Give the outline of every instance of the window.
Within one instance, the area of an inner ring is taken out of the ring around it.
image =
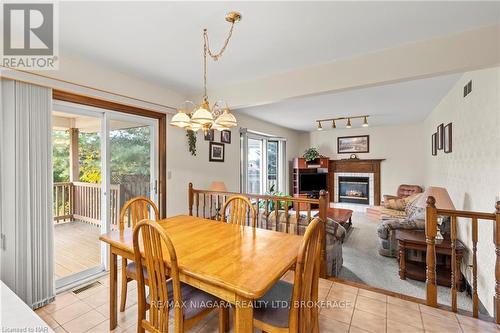
[[[287,192],[286,176],[286,139],[274,137],[242,129],[241,132],[241,189],[243,193],[262,194],[273,192]]]

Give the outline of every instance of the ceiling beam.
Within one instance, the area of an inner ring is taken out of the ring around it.
[[[500,64],[500,25],[494,25],[450,35],[404,45],[398,47],[386,49],[328,63],[309,67],[275,75],[260,79],[211,90],[209,94],[212,100],[224,99],[234,109],[245,107],[267,104],[294,98],[342,91],[449,74],[496,66]]]

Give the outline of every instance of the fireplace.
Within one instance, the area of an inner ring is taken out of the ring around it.
[[[367,204],[366,205],[370,204],[370,181],[369,177],[340,176],[338,179],[338,201],[348,203]]]

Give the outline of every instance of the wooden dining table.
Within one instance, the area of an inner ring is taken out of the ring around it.
[[[213,295],[233,305],[234,313],[234,332],[253,332],[253,313],[252,302],[262,296],[295,264],[302,237],[263,229],[224,223],[192,216],[181,215],[161,220],[159,223],[171,239],[176,251],[181,281]],[[101,236],[100,240],[110,245],[110,330],[115,329],[117,324],[117,255],[134,261],[132,230],[128,229],[123,231],[112,231]],[[166,258],[166,265],[170,264]]]

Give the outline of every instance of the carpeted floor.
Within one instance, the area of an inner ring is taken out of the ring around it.
[[[359,212],[354,212],[352,220],[353,224],[347,235],[343,245],[343,267],[341,271],[340,278],[396,292],[403,294],[425,299],[425,283],[411,279],[401,280],[399,277],[399,266],[396,258],[385,257],[378,254],[378,239],[376,229],[378,221],[370,219],[365,213]],[[451,289],[444,287],[438,287],[438,302],[442,304],[451,304]],[[463,292],[458,294],[458,307],[470,311],[472,310],[472,299]]]

